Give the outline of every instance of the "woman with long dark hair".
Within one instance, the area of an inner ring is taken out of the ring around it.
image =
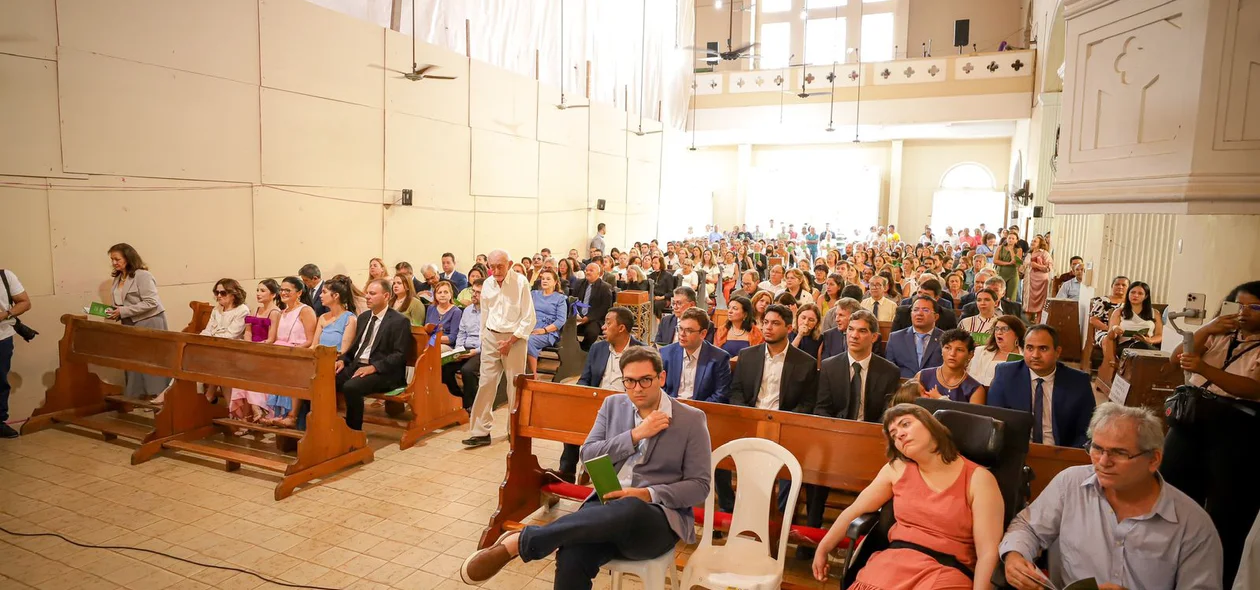
[[[755,320],[754,306],[748,298],[736,295],[728,302],[727,313],[727,321],[722,325],[718,326],[714,338],[714,345],[719,347],[731,354],[733,358],[745,348],[763,343],[763,337]]]
[[[164,331],[168,329],[164,308],[159,298],[156,281],[136,250],[127,243],[112,245],[108,252],[111,263],[113,278],[110,291],[113,307],[107,311],[107,319],[118,321],[124,325]],[[169,378],[132,371],[126,371],[124,395],[129,398],[150,399],[162,393],[171,383]]]
[[[286,277],[280,282],[280,296],[285,305],[277,326],[275,345],[299,348],[305,347],[313,339],[317,321],[317,317],[310,305],[310,295],[303,282],[297,277]],[[263,422],[290,428],[296,425],[297,418],[292,399],[286,396],[268,394],[266,404],[272,414],[272,420]]]
[[[1162,317],[1153,310],[1149,285],[1140,281],[1135,281],[1129,285],[1124,302],[1119,308],[1112,311],[1109,320],[1107,336],[1102,342],[1103,360],[1097,376],[1105,383],[1109,383],[1113,380],[1119,356],[1127,349],[1157,350],[1162,342]]]
[[[245,339],[252,342],[270,344],[275,342],[279,323],[284,304],[280,297],[280,284],[273,279],[265,279],[256,286],[256,299],[259,304],[255,312],[245,318],[246,329],[244,335]],[[260,421],[267,417],[267,394],[233,388],[229,404],[229,413],[235,418],[252,421]],[[330,279],[326,284],[336,279]]]

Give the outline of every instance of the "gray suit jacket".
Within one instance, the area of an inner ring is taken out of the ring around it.
[[[632,487],[651,489],[674,532],[686,543],[696,543],[694,507],[703,503],[710,492],[712,471],[711,460],[711,446],[706,417],[703,411],[686,405],[661,393],[671,405],[672,420],[667,428],[647,441],[643,457],[634,470]],[[595,424],[581,448],[580,456],[583,462],[607,454],[618,472],[636,450],[630,435],[637,410],[626,394],[615,394],[606,398],[599,411]]]
[[[110,291],[114,306],[118,308],[121,319],[129,319],[133,321],[139,321],[151,318],[164,312],[164,308],[158,296],[157,284],[152,274],[146,270],[136,270],[133,277],[128,278],[124,274],[113,278]],[[123,298],[120,302],[115,294],[120,281],[123,282]]]

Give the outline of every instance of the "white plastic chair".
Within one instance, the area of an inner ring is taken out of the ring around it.
[[[689,589],[696,585],[717,590],[736,588],[747,590],[775,590],[781,586],[788,545],[790,518],[796,504],[801,485],[802,473],[799,462],[787,449],[771,441],[758,438],[743,438],[726,443],[713,451],[712,464],[715,469],[719,462],[729,456],[735,463],[739,481],[731,525],[724,546],[713,546],[714,497],[712,490],[706,500],[704,529],[698,547],[691,556],[683,572],[683,588]],[[778,474],[786,466],[791,480],[786,509],[782,517],[777,556],[772,557],[769,539],[769,515],[777,497],[772,493]],[[739,535],[745,533],[756,534],[756,540]]]
[[[621,590],[624,574],[633,574],[639,578],[645,590],[667,590],[663,580],[669,579],[670,590],[678,590],[679,579],[675,565],[675,548],[671,549],[659,557],[649,560],[630,561],[626,560],[613,560],[603,566],[610,571],[612,577],[611,584],[611,590]]]

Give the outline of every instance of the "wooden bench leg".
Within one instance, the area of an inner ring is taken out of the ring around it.
[[[374,451],[369,447],[365,446],[349,453],[337,456],[332,459],[312,466],[306,469],[285,475],[275,489],[275,500],[279,501],[291,495],[297,487],[314,479],[324,477],[348,467],[359,463],[366,464],[372,462]]]
[[[242,465],[239,462],[227,461],[225,465],[225,471],[230,472],[238,471]]]

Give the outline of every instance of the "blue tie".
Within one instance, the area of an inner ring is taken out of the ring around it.
[[[916,334],[916,347],[917,361],[920,368],[923,368],[923,358],[925,353],[927,341],[929,334]]]
[[[878,320],[879,314],[879,307],[880,303],[877,299],[873,305],[873,313],[877,318]]]
[[[1043,443],[1043,427],[1044,405],[1044,378],[1037,378],[1033,402],[1033,408],[1032,412],[1033,418],[1032,442],[1037,443]]]

